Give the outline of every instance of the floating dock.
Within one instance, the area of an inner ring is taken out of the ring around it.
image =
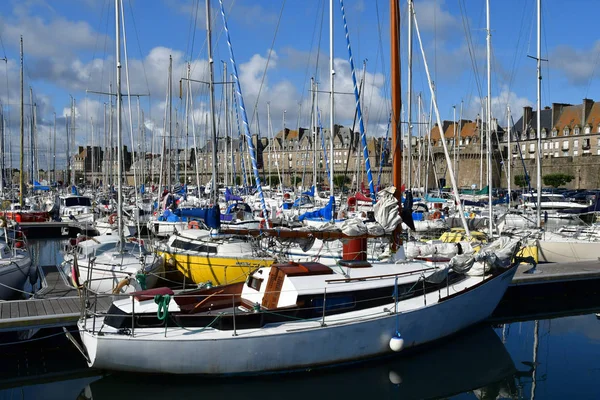
[[[538,265],[535,269],[530,265],[519,266],[516,274],[504,297],[490,319],[494,323],[498,323],[536,318],[550,318],[568,314],[596,312],[600,310],[600,269],[600,260],[580,262],[546,264]],[[0,302],[0,332],[18,331],[22,330],[74,326],[80,317],[83,305],[77,290],[68,284],[66,275],[55,266],[39,267],[42,287],[32,299]],[[104,296],[97,299],[97,304],[88,305],[100,312],[108,310],[112,301],[110,296]]]
[[[17,300],[0,302],[0,332],[59,327],[74,325],[80,317],[82,308],[82,301],[77,290],[68,284],[66,276],[58,270],[57,266],[44,266],[39,268],[41,288],[30,300]],[[109,308],[111,301],[109,297],[98,298],[97,310],[101,311]]]

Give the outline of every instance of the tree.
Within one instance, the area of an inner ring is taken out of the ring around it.
[[[346,184],[350,183],[350,179],[348,176],[344,175],[335,175],[333,178],[333,182],[335,186],[339,188]]]
[[[523,175],[515,175],[514,178],[514,182],[517,186],[521,187],[525,187],[528,186],[528,178],[530,177]]]
[[[302,182],[302,178],[298,176],[293,177],[292,175],[291,180],[293,186],[294,184],[294,186]]]
[[[557,188],[566,184],[570,182],[574,179],[574,176],[568,174],[558,173],[553,173],[555,174],[550,174],[543,176],[543,180],[544,184],[548,186],[552,186],[553,188]]]

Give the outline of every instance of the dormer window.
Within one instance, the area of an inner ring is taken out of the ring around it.
[[[558,132],[556,128],[552,130],[552,137],[557,137],[557,134]]]
[[[580,133],[580,129],[579,127],[575,127],[573,133],[575,135],[579,135]]]
[[[543,128],[541,134],[541,138],[544,138],[544,140],[547,136],[547,132],[545,128]]]
[[[535,139],[536,137],[536,133],[534,129],[530,129],[529,138],[531,139]]]
[[[565,127],[563,130],[563,136],[568,136],[570,132],[570,131],[568,127]]]
[[[584,132],[586,134],[590,134],[591,132],[591,128],[589,125],[585,127]]]
[[[528,139],[527,134],[527,133],[525,130],[522,134],[521,140],[522,138],[522,140],[526,140]]]

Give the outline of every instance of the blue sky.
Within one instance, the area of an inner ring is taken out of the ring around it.
[[[26,93],[31,85],[38,108],[38,142],[40,167],[44,169],[48,135],[55,111],[59,118],[58,165],[65,160],[64,116],[69,114],[70,95],[77,99],[77,144],[91,141],[91,119],[95,123],[96,145],[102,132],[103,108],[109,98],[85,93],[86,89],[108,91],[108,83],[114,79],[114,0],[5,0],[0,3],[1,57],[8,57],[7,66],[0,65],[0,99],[5,106],[14,153],[18,131],[17,109],[13,106],[18,100],[18,39],[23,35],[25,45]],[[315,75],[322,91],[328,89],[328,0],[225,0],[225,7],[249,117],[253,120],[252,131],[267,135],[267,101],[271,108],[272,129],[276,132],[282,128],[284,113],[287,127],[308,126],[310,102],[309,79]],[[192,78],[206,80],[205,0],[124,0],[129,74],[132,92],[151,94],[140,101],[145,115],[145,144],[158,143],[163,133],[168,57],[173,56],[174,107],[181,122],[186,105],[178,99],[180,77],[185,76],[185,62],[192,62]],[[454,104],[459,111],[462,101],[464,118],[474,118],[482,105],[476,77],[485,92],[485,0],[415,0],[415,8],[430,68],[434,76],[442,119],[451,119]],[[598,0],[545,1],[543,5],[542,57],[549,60],[543,67],[543,106],[556,102],[579,103],[585,96],[597,100],[600,44],[595,33],[595,18],[600,10]],[[491,0],[491,16],[493,59],[492,92],[494,116],[504,125],[506,104],[510,105],[517,121],[525,104],[535,106],[535,61],[526,57],[536,52],[535,0]],[[389,111],[389,2],[385,0],[346,0],[345,4],[357,74],[361,74],[363,60],[368,60],[363,103],[368,135],[384,135]],[[350,92],[352,87],[339,4],[336,0],[334,17],[336,90]],[[229,60],[217,0],[212,0],[215,79],[221,80],[222,60]],[[208,100],[205,85],[192,84],[193,114],[199,140],[203,139]],[[425,112],[429,113],[429,97],[422,59],[415,34],[414,55],[414,91],[423,93]],[[352,125],[354,96],[342,94],[336,97],[336,122],[346,125]],[[402,25],[403,86],[406,82],[406,2],[401,0]],[[329,104],[325,93],[318,100],[323,113],[323,124],[327,125]],[[221,87],[216,87],[217,107],[222,108]],[[134,106],[132,129],[137,132],[137,111]],[[267,67],[267,59],[273,42],[273,50]],[[475,73],[470,53],[478,66]],[[127,130],[125,143],[131,143]]]

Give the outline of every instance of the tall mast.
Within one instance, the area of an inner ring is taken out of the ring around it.
[[[227,166],[229,157],[229,148],[228,144],[229,138],[229,131],[228,111],[228,90],[226,85],[223,85],[223,94],[225,105],[225,125],[224,156],[224,160],[223,164],[224,170],[224,184],[226,188],[229,182],[228,177],[228,170]],[[223,61],[223,81],[225,82],[227,79],[227,65],[225,61]]]
[[[330,174],[329,178],[330,192],[330,202],[334,196],[333,176],[334,170],[334,131],[335,127],[334,118],[334,80],[335,76],[334,63],[333,31],[333,24],[334,20],[333,13],[333,0],[330,0],[330,5],[329,38],[330,58],[329,62],[330,72]],[[333,221],[334,216],[332,211],[331,217]]]
[[[171,173],[172,167],[172,130],[172,57],[170,54],[169,58],[168,79],[168,96],[169,100],[168,104],[169,118],[168,150],[167,165],[167,178],[166,187],[169,188],[173,184],[172,179]]]
[[[492,155],[493,153],[491,135],[492,137],[491,96],[491,41],[490,18],[490,1],[486,0],[486,17],[487,39],[487,116],[487,147],[488,151],[487,158],[488,188],[488,202],[489,212],[488,216],[489,220],[489,234],[492,238],[493,230],[493,219],[492,196],[492,188],[493,184],[492,177]]]
[[[56,182],[56,114],[54,111],[54,120],[53,139],[53,168],[52,166],[53,174],[53,182]]]
[[[537,79],[537,103],[536,122],[537,134],[536,132],[537,140],[537,155],[536,159],[537,163],[537,178],[536,182],[537,186],[537,205],[536,209],[537,217],[537,227],[541,228],[542,223],[541,218],[541,210],[540,206],[541,202],[541,194],[542,178],[541,171],[542,167],[541,154],[542,147],[541,146],[541,78],[542,80],[541,71],[541,0],[537,0]]]
[[[116,41],[116,102],[117,116],[116,120],[117,138],[117,185],[118,205],[117,210],[118,234],[120,238],[119,245],[119,251],[122,251],[124,242],[123,234],[122,189],[122,170],[123,166],[122,159],[122,144],[121,109],[122,105],[121,90],[121,52],[120,29],[120,0],[115,0]]]
[[[390,42],[391,58],[391,94],[392,102],[391,125],[392,143],[391,147],[392,165],[392,185],[396,187],[395,195],[401,210],[402,198],[401,188],[402,164],[402,147],[399,127],[402,104],[401,99],[400,60],[399,53],[400,33],[400,13],[398,0],[390,0],[390,20],[391,38]],[[392,240],[392,252],[396,252],[398,247],[402,245],[400,236],[402,229],[399,223],[394,232]],[[412,20],[412,13],[407,17]]]
[[[412,26],[413,22],[412,18],[413,10],[413,0],[408,0],[408,16],[409,14],[408,23],[408,60],[407,83],[408,88],[407,97],[408,130],[407,131],[407,150],[408,154],[407,167],[407,173],[406,188],[411,191],[412,188],[412,122],[412,92],[413,88],[412,77],[412,59],[413,43],[412,34],[413,28]]]
[[[24,111],[24,97],[23,86],[24,82],[23,69],[23,39],[21,35],[20,42],[20,164],[19,169],[20,173],[19,188],[19,200],[21,209],[23,208],[24,178]]]
[[[214,62],[212,56],[211,22],[210,13],[210,0],[206,0],[206,13],[207,35],[207,45],[209,69],[209,87],[210,109],[211,127],[210,125],[212,142],[212,173],[213,175],[211,189],[211,194],[212,204],[216,206],[218,199],[217,195],[218,191],[217,187],[218,183],[217,174],[217,152],[218,148],[214,110]]]
[[[507,136],[508,152],[507,179],[508,205],[508,209],[510,209],[511,203],[511,168],[512,160],[511,137],[511,125],[510,127],[511,117],[510,106],[507,106],[507,131],[508,138]]]

